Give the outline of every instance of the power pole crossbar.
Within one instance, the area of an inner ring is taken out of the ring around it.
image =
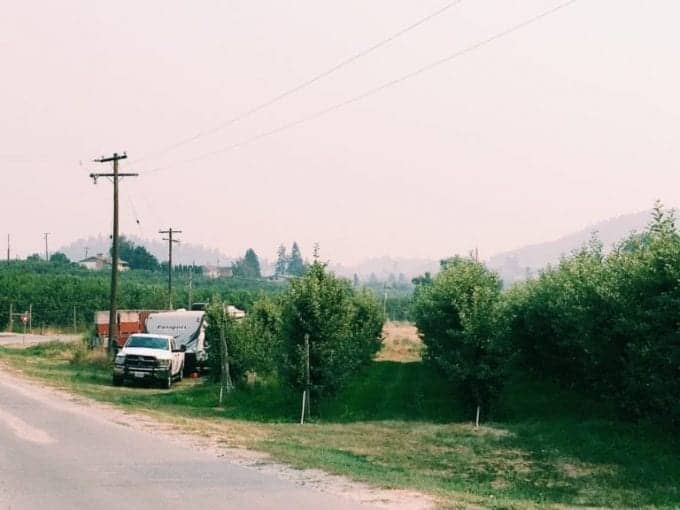
[[[111,291],[110,302],[109,325],[108,351],[110,356],[113,357],[117,351],[117,340],[118,334],[117,325],[117,289],[118,273],[119,251],[119,213],[118,186],[120,178],[138,176],[138,173],[118,173],[118,164],[119,160],[126,159],[127,155],[124,153],[120,155],[116,153],[109,157],[102,157],[93,161],[100,163],[113,162],[113,173],[91,173],[90,176],[96,185],[98,177],[108,177],[112,178],[113,184],[113,226],[111,268]]]

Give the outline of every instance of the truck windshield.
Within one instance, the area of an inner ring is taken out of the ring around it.
[[[153,337],[131,336],[126,343],[125,347],[133,347],[144,348],[161,349],[168,350],[168,340],[165,338],[157,337]]]

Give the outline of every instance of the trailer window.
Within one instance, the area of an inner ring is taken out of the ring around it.
[[[132,335],[128,340],[125,345],[127,347],[149,348],[156,349],[161,349],[168,350],[168,339],[160,337],[148,337],[136,336]]]

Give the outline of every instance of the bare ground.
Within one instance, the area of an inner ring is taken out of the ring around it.
[[[14,333],[0,332],[0,345],[6,347],[14,347],[19,348],[28,347],[33,345],[55,341],[70,343],[79,342],[82,338],[82,334],[68,334],[58,333],[41,335],[28,333],[24,334],[20,333]]]

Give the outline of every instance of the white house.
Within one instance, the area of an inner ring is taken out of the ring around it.
[[[101,253],[94,256],[88,257],[78,262],[78,264],[90,270],[102,270],[111,267],[111,258],[103,255]],[[118,271],[125,271],[129,269],[129,266],[127,262],[119,259],[118,264]]]

